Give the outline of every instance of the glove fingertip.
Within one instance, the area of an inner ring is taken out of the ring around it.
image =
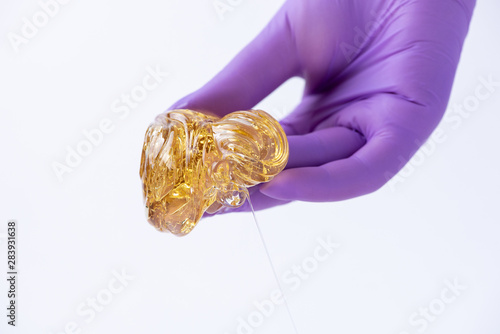
[[[291,186],[289,182],[286,182],[286,170],[280,175],[276,176],[273,180],[260,186],[259,191],[263,194],[274,199],[288,201],[293,200],[296,198],[295,194],[298,188]]]

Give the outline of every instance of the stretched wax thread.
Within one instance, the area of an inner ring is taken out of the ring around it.
[[[251,209],[255,224],[257,229],[263,246],[267,256],[268,261],[272,270],[275,280],[282,297],[283,297],[284,303],[292,326],[294,330],[295,334],[299,334],[298,330],[290,309],[286,296],[282,287],[275,268],[266,243],[261,229],[256,216],[253,206],[251,202],[250,197],[248,197],[248,202]]]

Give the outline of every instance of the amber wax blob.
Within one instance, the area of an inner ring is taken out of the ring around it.
[[[140,170],[140,175],[143,185],[143,193],[148,221],[160,231],[167,231],[179,236],[187,235],[194,228],[205,212],[213,213],[224,207],[239,207],[244,203],[248,195],[247,188],[263,182],[267,182],[284,169],[288,160],[288,144],[285,133],[279,124],[272,116],[261,110],[236,111],[220,118],[185,109],[169,111],[159,115],[147,130],[143,147]]]

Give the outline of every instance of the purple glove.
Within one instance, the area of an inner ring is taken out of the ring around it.
[[[295,200],[308,201],[338,201],[370,193],[380,188],[403,167],[400,157],[408,161],[437,126],[445,111],[461,51],[476,0],[288,0],[262,32],[227,65],[224,69],[202,88],[178,101],[171,108],[184,108],[209,112],[221,116],[233,111],[250,109],[288,79],[295,76],[304,77],[306,83],[302,101],[281,123],[287,134],[290,146],[290,158],[286,169],[272,181],[252,189],[252,203],[257,210]]]

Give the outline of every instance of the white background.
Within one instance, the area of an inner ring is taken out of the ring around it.
[[[8,219],[18,220],[18,327],[6,326],[7,280],[0,279],[0,333],[182,333],[237,334],[238,318],[257,317],[254,302],[268,299],[276,284],[250,213],[224,215],[202,221],[190,235],[182,239],[155,231],[145,220],[138,172],[144,132],[155,115],[211,78],[264,26],[283,1],[273,0],[242,1],[220,19],[210,0],[168,1],[74,1],[61,7],[58,13],[16,52],[6,36],[10,32],[20,34],[24,16],[30,18],[41,9],[37,1],[8,1],[0,4],[0,157],[0,268],[6,273],[5,233]],[[444,122],[439,126],[447,137],[399,183],[362,198],[336,203],[297,203],[256,213],[279,276],[284,275],[291,267],[311,260],[319,238],[330,238],[342,245],[292,291],[290,282],[282,281],[299,333],[471,333],[494,334],[500,330],[500,242],[498,126],[500,122],[500,86],[458,125]],[[499,4],[497,0],[479,0],[450,99],[450,107],[472,99],[482,77],[500,81]],[[55,161],[63,163],[69,146],[74,148],[85,138],[81,131],[95,129],[104,118],[109,118],[115,127],[72,172],[59,181],[51,167]],[[170,73],[154,91],[124,118],[112,112],[111,104],[143,81],[149,66]],[[294,78],[258,106],[281,119],[299,101],[303,82]],[[437,306],[446,280],[457,280],[466,289],[425,327],[408,321],[420,307]],[[114,271],[124,271],[134,278],[93,317],[77,312],[90,298],[105,297]],[[257,326],[241,333],[293,333],[283,304]]]

